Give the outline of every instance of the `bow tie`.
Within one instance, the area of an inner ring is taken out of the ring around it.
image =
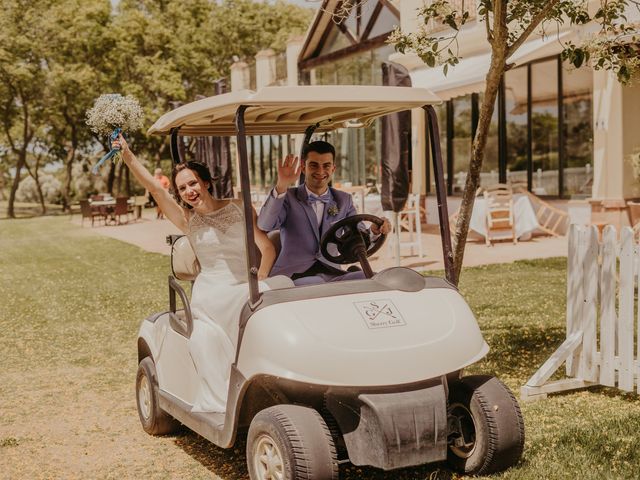
[[[325,204],[330,203],[332,199],[331,196],[329,192],[319,196],[315,194],[311,193],[309,194],[308,199],[309,204],[312,204],[316,202],[321,202]]]

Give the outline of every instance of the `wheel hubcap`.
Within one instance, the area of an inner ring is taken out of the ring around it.
[[[254,466],[260,480],[284,480],[284,466],[281,451],[270,436],[263,434],[257,440],[254,457]]]
[[[452,404],[450,408],[450,418],[453,423],[453,427],[456,434],[457,434],[450,445],[452,452],[460,458],[467,458],[472,455],[476,445],[476,427],[474,418],[470,411],[463,405],[459,404]]]
[[[145,419],[149,419],[151,412],[151,386],[148,377],[145,375],[143,375],[140,382],[138,393],[138,402],[140,411]]]

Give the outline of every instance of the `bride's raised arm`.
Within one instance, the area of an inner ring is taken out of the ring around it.
[[[118,139],[112,143],[112,148],[120,148],[122,157],[124,161],[138,181],[149,191],[166,217],[183,232],[187,234],[188,228],[187,218],[185,211],[172,196],[152,174],[141,164],[130,150],[126,141],[121,134]]]

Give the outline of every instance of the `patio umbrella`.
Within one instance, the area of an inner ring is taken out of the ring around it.
[[[382,157],[381,162],[382,176],[381,199],[383,211],[394,211],[394,226],[396,233],[396,252],[398,265],[400,260],[400,235],[398,221],[398,214],[404,207],[407,201],[409,190],[409,164],[411,156],[411,111],[404,111],[382,117]],[[407,69],[401,65],[391,62],[384,62],[382,66],[383,76],[383,84],[390,86],[404,86],[411,87],[411,80]]]

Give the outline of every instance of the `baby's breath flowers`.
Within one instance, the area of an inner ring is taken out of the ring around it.
[[[130,133],[137,131],[142,127],[144,114],[139,102],[133,96],[123,96],[119,94],[104,94],[96,99],[94,106],[87,111],[86,116],[86,123],[94,132],[100,135],[109,135],[117,128]]]
[[[86,123],[94,132],[100,135],[109,135],[110,143],[118,138],[119,134],[124,131],[132,133],[138,130],[142,127],[144,114],[139,102],[133,96],[123,96],[119,94],[104,94],[96,99],[94,106],[87,111],[86,116]],[[114,158],[114,162],[119,156],[119,150],[113,149],[100,159],[100,160],[92,169],[93,173],[97,174],[100,166],[110,158]]]

